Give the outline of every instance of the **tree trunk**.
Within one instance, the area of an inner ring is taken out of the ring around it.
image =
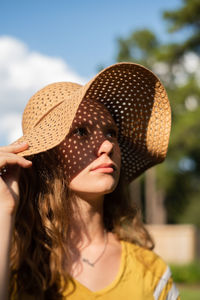
[[[149,224],[165,224],[166,222],[166,210],[164,204],[164,193],[161,191],[157,191],[156,186],[156,169],[154,168],[150,168],[152,169],[147,170],[145,174],[145,209],[146,213],[145,215],[146,223]]]
[[[141,209],[141,180],[137,178],[138,179],[136,179],[132,182],[130,183],[129,188],[129,192],[131,203],[135,203],[137,206],[137,207]]]

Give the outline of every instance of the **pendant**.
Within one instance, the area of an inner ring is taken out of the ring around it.
[[[86,263],[92,267],[94,267],[94,263],[91,263],[88,259],[84,258],[81,260]]]

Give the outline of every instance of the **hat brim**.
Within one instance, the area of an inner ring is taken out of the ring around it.
[[[56,146],[61,143],[69,132],[72,123],[75,117],[78,107],[83,99],[94,100],[103,103],[111,114],[117,125],[119,130],[119,142],[122,154],[122,167],[128,181],[132,180],[138,176],[148,168],[163,161],[166,155],[168,146],[171,124],[171,113],[169,101],[164,87],[156,75],[144,67],[140,65],[132,63],[118,63],[103,70],[84,86],[80,86],[74,91],[70,95],[66,95],[65,99],[54,107],[38,122],[36,126],[24,134],[18,141],[26,140],[30,148],[18,154],[22,156],[27,156],[46,151]]]

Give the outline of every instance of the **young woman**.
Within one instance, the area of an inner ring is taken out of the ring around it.
[[[169,268],[153,251],[153,243],[141,220],[139,210],[128,200],[127,184],[151,166],[163,161],[167,151],[170,129],[170,107],[164,87],[156,76],[150,71],[141,66],[131,63],[120,63],[109,67],[101,72],[85,86],[65,82],[52,84],[39,91],[29,100],[23,115],[23,137],[14,144],[0,148],[0,233],[1,241],[0,264],[0,300],[10,299],[116,299],[179,299],[178,292],[173,282]]]

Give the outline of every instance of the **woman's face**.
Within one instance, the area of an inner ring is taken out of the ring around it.
[[[91,195],[102,195],[112,192],[115,188],[118,182],[120,173],[121,161],[121,156],[117,138],[118,130],[115,123],[107,109],[101,103],[88,100],[83,100],[79,107],[69,133],[64,140],[59,146],[60,160],[65,176],[68,176],[70,189],[77,193],[88,193]]]

